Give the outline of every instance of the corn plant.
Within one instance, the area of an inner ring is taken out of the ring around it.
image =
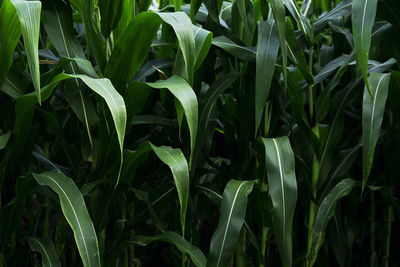
[[[0,266],[198,266],[202,267],[247,266],[393,266],[400,265],[400,258],[394,248],[398,246],[399,207],[400,93],[400,3],[396,0],[191,0],[45,0],[41,1],[0,0]]]

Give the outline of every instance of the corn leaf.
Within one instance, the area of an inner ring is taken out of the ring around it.
[[[283,1],[285,5],[296,21],[298,26],[303,33],[306,38],[310,41],[313,39],[313,34],[311,29],[311,25],[309,21],[299,10],[297,6],[297,2],[294,0],[283,0]]]
[[[133,77],[136,72],[141,66],[146,58],[154,37],[160,25],[161,21],[155,13],[149,12],[145,12],[136,16],[129,24],[126,29],[121,35],[117,41],[113,50],[105,70],[105,76],[109,78],[117,89],[118,91],[122,91],[127,82]],[[143,27],[147,27],[144,32]]]
[[[186,75],[187,75],[186,79],[191,86],[193,83],[194,69],[196,61],[195,54],[196,49],[195,40],[193,34],[193,27],[190,18],[183,12],[176,12],[172,13],[157,13],[163,21],[168,24],[171,25],[174,30],[178,40],[180,48],[182,52],[185,64]]]
[[[14,7],[10,0],[4,0],[1,5],[0,10],[0,62],[2,62],[0,65],[0,88],[2,88],[3,83],[6,76],[8,72],[11,67],[13,60],[13,54],[14,50],[18,43],[21,33],[21,28],[18,16]]]
[[[111,31],[117,26],[122,14],[122,7],[123,9],[122,2],[125,0],[99,0],[98,3],[99,8],[101,17],[101,28],[102,34],[106,37],[110,35]]]
[[[62,210],[66,219],[72,228],[78,249],[84,266],[89,267],[100,266],[100,257],[96,233],[92,222],[89,215],[82,195],[71,178],[67,177],[61,172],[57,170],[55,171],[44,172],[40,174],[33,174],[34,177],[39,184],[43,186],[48,186],[56,192],[59,196]]]
[[[247,206],[247,196],[251,193],[253,186],[253,182],[249,181],[230,180],[226,186],[223,195],[221,207],[221,212],[217,228],[212,237],[210,247],[210,253],[207,262],[207,266],[219,267],[222,266],[227,266],[232,257],[238,241],[240,232],[243,224]]]
[[[293,151],[292,151],[288,137],[281,137],[279,138],[262,138],[263,143],[265,148],[266,162],[269,190],[273,205],[274,211],[273,228],[275,237],[282,261],[284,266],[292,266],[292,224],[297,198],[297,185],[295,173],[295,164]]]
[[[382,122],[385,109],[385,105],[388,93],[388,89],[390,77],[390,74],[385,74],[371,73],[368,79],[373,97],[369,93],[367,86],[365,87],[363,99],[362,122],[362,132],[363,154],[363,188],[364,188],[372,166],[375,148],[379,137]]]
[[[33,251],[38,252],[41,254],[42,258],[42,266],[45,267],[61,267],[61,264],[56,252],[53,242],[47,237],[45,238],[30,237],[28,240],[29,245],[32,250]]]
[[[38,51],[39,39],[40,26],[41,6],[41,1],[14,1],[13,3],[19,18],[25,49],[26,54],[28,59],[28,63],[32,78],[33,83],[39,103],[41,103],[40,80],[39,59]]]
[[[369,83],[367,73],[368,64],[369,52],[371,41],[371,32],[375,21],[377,2],[377,0],[354,0],[352,3],[352,29],[357,58],[357,63],[360,69],[366,85],[372,98],[372,92]]]
[[[165,232],[152,237],[142,236],[135,236],[133,243],[144,246],[154,241],[162,241],[167,242],[176,246],[180,251],[189,255],[193,263],[198,267],[206,267],[206,258],[200,249],[192,245],[181,236],[176,233],[172,232]]]
[[[347,178],[338,183],[323,200],[319,208],[314,224],[312,238],[312,244],[311,251],[309,255],[307,255],[307,266],[313,266],[318,254],[318,252],[324,240],[325,231],[328,224],[334,213],[337,201],[347,195],[352,189],[356,181]]]
[[[154,83],[147,83],[150,87],[159,89],[163,88],[167,88],[178,100],[183,109],[189,129],[190,133],[190,139],[191,149],[190,155],[189,166],[191,165],[191,161],[195,146],[197,133],[198,123],[198,104],[196,95],[193,90],[187,82],[182,78],[178,76],[173,76],[166,80],[160,80]]]
[[[279,46],[279,38],[277,29],[274,19],[269,20],[264,22],[260,22],[258,26],[258,38],[256,58],[256,76],[255,99],[255,134],[257,132],[268,96],[271,84],[278,52]]]

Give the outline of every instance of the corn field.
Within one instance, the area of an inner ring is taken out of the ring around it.
[[[149,266],[213,267],[282,266],[400,266],[399,243],[400,112],[400,0],[53,0],[32,1],[18,0],[0,0],[0,267],[37,266],[53,267],[60,266],[108,267]]]

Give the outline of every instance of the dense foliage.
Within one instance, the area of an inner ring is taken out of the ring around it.
[[[245,266],[399,266],[400,258],[393,248],[400,247],[399,236],[400,89],[400,4],[398,0],[191,0],[48,0],[38,1],[0,0],[0,266]]]

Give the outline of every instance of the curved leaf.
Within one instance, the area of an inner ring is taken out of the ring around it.
[[[196,71],[201,65],[206,57],[209,50],[212,42],[213,36],[212,32],[209,31],[199,27],[193,25],[193,32],[195,43],[195,63],[194,70]]]
[[[193,27],[190,19],[186,13],[182,12],[176,12],[172,13],[157,13],[163,21],[168,24],[171,25],[174,30],[178,40],[180,49],[182,52],[186,68],[187,80],[191,86],[193,82],[194,69],[196,61],[195,54],[196,48],[195,41],[193,33]]]
[[[292,222],[296,205],[297,195],[297,186],[295,174],[295,164],[293,151],[292,151],[288,137],[284,136],[279,138],[261,138],[265,147],[266,162],[266,166],[268,177],[269,190],[273,205],[274,211],[273,228],[277,244],[281,257],[284,266],[291,266],[292,262]]]
[[[97,237],[94,227],[87,210],[81,193],[71,178],[67,177],[60,171],[50,171],[48,172],[44,172],[40,174],[33,174],[34,177],[39,184],[43,186],[48,186],[56,192],[59,196],[62,210],[66,219],[72,228],[78,249],[84,266],[89,267],[100,266],[100,258]]]
[[[296,21],[300,29],[308,40],[312,40],[312,38],[313,34],[311,30],[311,26],[309,20],[302,14],[300,12],[298,8],[295,0],[283,0],[283,1],[285,5]]]
[[[314,223],[311,250],[309,255],[307,255],[307,266],[313,266],[318,254],[318,252],[324,240],[324,236],[327,225],[334,213],[335,207],[338,200],[343,197],[347,195],[352,189],[355,183],[355,181],[351,179],[344,179],[335,186],[331,191],[323,200],[320,206]]]
[[[345,16],[350,14],[351,12],[352,0],[345,0],[341,2],[337,5],[337,6],[328,12],[317,19],[314,24],[314,31],[317,32],[321,31],[329,22],[330,21],[336,19],[336,18]]]
[[[352,28],[357,58],[357,62],[361,70],[362,75],[369,91],[372,97],[372,92],[370,87],[367,74],[368,62],[368,57],[371,41],[371,34],[372,28],[374,24],[376,13],[377,0],[353,0],[352,5]]]
[[[32,78],[33,83],[39,103],[41,103],[40,80],[39,57],[38,53],[39,37],[40,27],[41,5],[41,1],[15,1],[13,2],[20,21],[21,29],[24,42],[25,50],[28,59],[28,63]]]
[[[210,254],[207,262],[207,266],[214,267],[227,266],[233,255],[245,217],[247,204],[247,196],[251,193],[253,186],[253,181],[248,181],[230,180],[226,186],[223,195],[221,207],[221,213],[217,228],[213,235],[210,246]]]
[[[362,124],[363,161],[363,181],[362,186],[364,188],[372,166],[375,148],[378,140],[384,113],[386,100],[387,99],[390,74],[371,73],[368,79],[373,96],[372,98],[368,91],[367,87],[365,87],[363,101]]]
[[[3,83],[6,76],[8,72],[12,65],[13,59],[13,54],[14,50],[18,43],[21,33],[21,28],[19,20],[15,8],[12,3],[8,0],[3,0],[0,9],[0,62],[2,62],[0,65],[0,88],[2,88]]]
[[[273,75],[279,47],[279,38],[277,29],[274,19],[269,20],[264,22],[260,22],[258,26],[258,37],[256,59],[256,71],[255,102],[255,134],[257,132],[269,93]]]
[[[235,57],[239,58],[239,59],[248,61],[253,62],[255,62],[256,58],[256,53],[254,49],[254,48],[242,46],[235,43],[231,40],[224,36],[217,36],[219,37],[215,37],[212,41],[212,44],[224,50]]]
[[[133,242],[136,244],[145,246],[151,242],[156,241],[162,241],[170,243],[174,245],[182,252],[188,254],[195,265],[199,267],[206,267],[206,258],[203,253],[198,247],[194,246],[187,241],[181,236],[176,233],[172,232],[165,232],[152,237],[142,236],[135,236]]]
[[[182,78],[178,76],[173,76],[166,80],[160,80],[154,83],[145,83],[151,87],[160,89],[162,88],[166,88],[176,97],[183,108],[187,123],[189,127],[190,134],[190,138],[191,150],[190,155],[189,166],[191,166],[191,162],[196,140],[198,124],[198,104],[196,95],[193,90],[187,82]]]
[[[53,242],[48,238],[40,238],[32,237],[27,239],[30,247],[33,251],[38,252],[41,254],[42,258],[42,267],[61,267],[61,264],[56,252]]]

